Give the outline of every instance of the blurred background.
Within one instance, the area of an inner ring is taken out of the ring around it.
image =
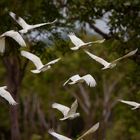
[[[118,99],[130,100],[140,102],[140,53],[139,51],[133,56],[120,62],[115,68],[102,71],[102,66],[87,56],[82,50],[72,51],[70,49],[73,45],[67,35],[70,32],[75,32],[76,35],[86,42],[101,39],[106,39],[103,44],[95,44],[87,48],[87,50],[109,61],[111,61],[137,48],[140,48],[140,0],[63,0],[0,0],[0,34],[10,30],[18,30],[22,28],[9,16],[9,10],[22,17],[28,24],[34,24],[52,21],[57,18],[56,24],[48,25],[37,28],[23,35],[24,39],[26,40],[27,46],[24,50],[30,51],[40,57],[44,63],[60,57],[62,58],[53,68],[45,72],[38,74],[34,74],[29,71],[35,67],[32,63],[20,55],[20,51],[24,48],[20,48],[17,43],[10,38],[6,38],[6,52],[0,56],[0,86],[7,85],[9,90],[13,97],[19,104],[15,107],[10,106],[4,99],[0,98],[0,140],[50,140],[54,138],[48,134],[48,129],[53,128],[57,132],[71,138],[75,139],[79,136],[94,124],[99,121],[100,127],[97,132],[84,138],[88,140],[140,140],[140,110],[131,110],[130,106],[118,102]],[[59,121],[62,116],[61,112],[51,108],[52,103],[57,102],[70,107],[71,103],[77,98],[79,105],[78,110],[81,116],[73,120]],[[75,74],[84,75],[89,73],[97,80],[97,86],[93,88],[88,87],[85,83],[71,86],[69,85],[62,87],[63,83],[71,76]]]

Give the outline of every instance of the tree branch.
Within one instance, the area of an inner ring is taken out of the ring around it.
[[[89,24],[90,28],[91,28],[96,32],[102,36],[102,37],[106,39],[110,39],[111,37],[112,36],[108,36],[110,35],[105,33],[97,27],[92,23],[91,22],[91,21],[86,22]]]

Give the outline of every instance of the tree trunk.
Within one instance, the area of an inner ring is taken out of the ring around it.
[[[10,56],[4,58],[4,62],[6,69],[7,74],[6,75],[6,81],[8,89],[8,90],[11,94],[12,96],[16,101],[18,104],[19,98],[19,89],[21,82],[21,72],[19,66],[19,61],[17,56],[12,56],[14,55]],[[19,123],[18,121],[19,117],[18,110],[19,104],[15,106],[12,106],[10,105],[9,109],[11,125],[11,140],[20,140],[20,136]]]
[[[16,106],[12,107],[10,107],[10,112],[11,126],[11,140],[20,140],[20,133],[19,129],[18,116],[18,107]]]

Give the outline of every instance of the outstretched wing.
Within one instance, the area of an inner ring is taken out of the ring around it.
[[[87,54],[93,59],[106,67],[106,66],[110,64],[111,63],[109,63],[103,59],[85,50],[84,50],[86,54]]]
[[[131,56],[135,54],[138,50],[139,49],[136,49],[123,56],[113,61],[112,63],[114,63],[123,59]]]
[[[68,79],[63,85],[64,86],[69,82],[69,84],[73,84],[82,78],[77,74],[73,76]],[[72,81],[73,82],[70,82],[68,81]]]
[[[99,127],[99,122],[94,125],[87,131],[81,136],[76,140],[79,140],[86,136],[87,135],[88,135],[95,132]]]
[[[15,101],[9,92],[5,90],[6,86],[2,87],[0,87],[0,96],[1,96],[9,102],[9,104],[13,105],[17,105],[16,101]]]
[[[52,24],[56,22],[57,20],[56,18],[54,21],[45,23],[36,24],[34,25],[29,25],[33,27],[31,28],[35,28],[40,27],[46,25]]]
[[[24,29],[28,26],[30,26],[22,19],[24,18],[19,17],[14,13],[13,12],[9,12],[9,14],[20,26]]]
[[[136,102],[130,101],[120,100],[120,102],[130,105],[136,107],[136,106],[140,106],[140,104]]]
[[[47,132],[59,140],[73,140],[65,136],[59,134],[53,131],[55,130],[51,129]]]
[[[40,59],[40,58],[33,54],[29,52],[25,51],[21,51],[21,55],[25,57],[33,62],[37,69],[41,69],[39,68],[43,67],[43,65]]]
[[[26,45],[25,41],[24,40],[21,35],[17,32],[13,30],[9,30],[11,31],[8,31],[1,35],[2,37],[6,37],[5,36],[13,38],[19,45],[25,47]]]
[[[62,58],[58,58],[58,59],[53,60],[46,64],[46,65],[50,65],[54,64],[60,60]]]
[[[89,74],[86,75],[80,78],[84,79],[88,86],[89,85],[91,87],[95,87],[96,86],[96,82],[94,78]]]
[[[75,114],[78,107],[78,103],[76,99],[71,106],[70,111],[69,109],[68,115]]]
[[[80,46],[86,44],[84,42],[73,33],[72,32],[68,34],[68,35],[72,42],[75,46]]]
[[[12,38],[21,46],[25,47],[26,45],[25,41],[24,40],[21,35],[17,32],[13,30],[9,30],[11,31],[8,31],[1,35],[1,37],[3,37],[7,36]]]
[[[53,103],[52,105],[52,109],[53,108],[57,109],[62,112],[64,116],[67,116],[68,112],[69,112],[70,108],[61,104],[57,103]]]

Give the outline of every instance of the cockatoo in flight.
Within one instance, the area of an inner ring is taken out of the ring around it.
[[[104,39],[95,41],[84,43],[86,42],[84,42],[79,38],[72,32],[68,34],[68,36],[72,42],[72,43],[76,46],[69,49],[73,50],[77,50],[84,46],[87,46],[94,43],[94,44],[98,43],[102,43],[106,40]]]
[[[48,63],[44,65],[43,64],[38,56],[35,55],[29,52],[25,51],[21,51],[21,55],[25,57],[31,61],[33,62],[36,67],[36,69],[35,70],[31,70],[32,73],[39,73],[43,71],[45,71],[51,68],[51,64],[52,65],[59,61],[61,58],[56,59],[51,61]]]
[[[96,86],[96,82],[94,78],[89,74],[85,75],[81,77],[77,74],[73,76],[68,79],[63,85],[64,87],[67,83],[71,85],[74,84],[79,83],[86,82],[87,85],[91,87],[95,87]]]
[[[15,13],[11,12],[9,12],[9,15],[20,25],[23,29],[18,32],[23,33],[27,33],[28,31],[33,29],[36,28],[46,25],[55,23],[56,22],[56,18],[53,22],[43,23],[32,25],[30,25],[25,22],[23,18],[19,17],[17,17]]]
[[[115,67],[118,62],[119,61],[123,59],[134,55],[138,50],[139,49],[136,49],[123,56],[111,62],[108,62],[104,60],[104,59],[93,54],[88,51],[84,50],[86,54],[88,54],[90,57],[104,66],[102,69],[104,70],[105,69],[111,68]]]
[[[73,119],[81,115],[79,114],[81,113],[76,113],[77,107],[78,107],[78,103],[76,99],[73,104],[72,103],[71,108],[68,107],[61,104],[55,103],[52,104],[52,108],[53,108],[57,109],[63,113],[64,117],[60,119],[62,121],[68,119]]]

